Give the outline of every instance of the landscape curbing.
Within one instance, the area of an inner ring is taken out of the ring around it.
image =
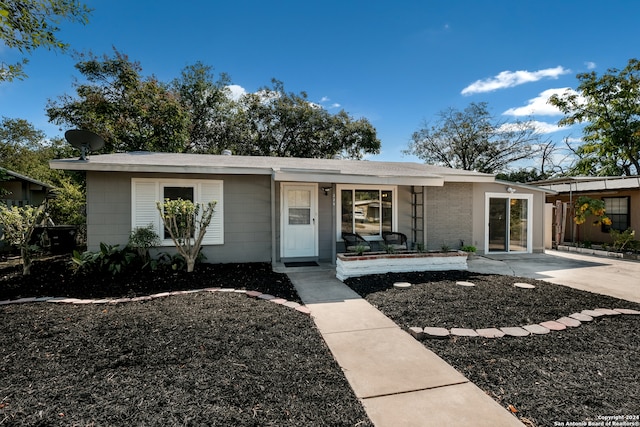
[[[205,292],[216,293],[214,292],[245,294],[248,298],[258,299],[284,306],[290,308],[306,315],[310,317],[310,310],[304,305],[268,294],[257,291],[249,291],[241,289],[214,287],[216,288],[210,288],[158,293],[146,296],[141,296],[130,298],[112,298],[90,299],[84,299],[61,297],[29,297],[12,300],[6,300],[0,301],[0,306],[45,302],[49,303],[64,304],[86,305],[93,304],[104,304],[113,305],[134,302],[143,302],[161,298]]]

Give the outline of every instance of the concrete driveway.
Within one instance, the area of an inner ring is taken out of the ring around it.
[[[543,254],[511,254],[480,256],[468,261],[469,270],[473,272],[492,274],[504,274],[541,280],[563,285],[591,292],[603,294],[631,301],[640,303],[640,262],[634,261],[625,261],[616,259],[583,255],[552,250],[548,250]]]

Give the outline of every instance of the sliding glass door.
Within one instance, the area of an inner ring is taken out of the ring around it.
[[[487,194],[486,199],[486,216],[487,220],[486,241],[486,252],[502,253],[517,252],[531,252],[531,217],[532,195],[519,195],[511,194],[507,195],[499,194]]]

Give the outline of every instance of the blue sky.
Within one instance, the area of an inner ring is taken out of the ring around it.
[[[602,74],[610,68],[622,69],[630,58],[639,58],[640,34],[636,21],[640,13],[640,1],[551,0],[432,1],[424,0],[368,1],[332,0],[317,1],[211,0],[172,2],[162,0],[88,0],[84,2],[94,10],[87,25],[64,23],[60,37],[77,51],[111,55],[113,46],[141,64],[144,75],[153,75],[166,82],[178,76],[184,67],[199,61],[230,75],[233,83],[249,93],[269,84],[273,77],[283,82],[288,92],[306,92],[310,99],[333,113],[343,109],[355,118],[366,117],[377,130],[383,152],[371,159],[397,161],[417,159],[403,154],[413,132],[449,107],[463,109],[472,102],[487,102],[492,114],[504,120],[534,118],[547,137],[561,144],[564,137],[580,138],[580,129],[557,129],[555,125],[561,116],[544,102],[554,91],[577,87],[576,73],[592,71]],[[47,122],[45,112],[46,100],[73,93],[72,80],[79,77],[71,55],[38,50],[29,56],[26,80],[0,84],[0,116],[27,119],[51,137],[65,133]],[[0,46],[0,61],[16,62],[20,55]]]

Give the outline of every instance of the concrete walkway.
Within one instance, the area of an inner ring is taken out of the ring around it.
[[[287,273],[312,316],[324,339],[344,373],[356,395],[362,402],[367,413],[376,427],[433,426],[474,426],[481,427],[522,426],[518,419],[503,408],[474,384],[403,330],[336,278],[334,269],[314,268],[290,269]]]

